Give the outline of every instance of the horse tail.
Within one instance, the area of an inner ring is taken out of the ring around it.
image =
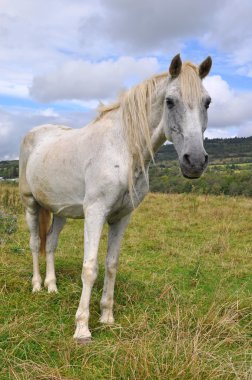
[[[41,207],[39,210],[39,227],[40,247],[40,252],[41,254],[45,254],[46,250],[46,243],[47,235],[51,225],[51,212]]]

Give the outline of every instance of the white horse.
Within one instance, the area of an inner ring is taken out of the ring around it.
[[[50,292],[57,292],[54,264],[54,255],[59,235],[67,218],[85,218],[84,239],[84,259],[81,278],[83,286],[80,302],[76,315],[76,329],[74,337],[79,343],[86,343],[92,338],[88,327],[90,298],[93,285],[97,275],[97,258],[99,242],[104,222],[108,221],[109,231],[105,278],[101,304],[101,323],[114,323],[113,310],[114,287],[119,255],[119,246],[133,210],[143,199],[148,191],[148,166],[155,152],[167,139],[172,141],[178,154],[181,171],[186,178],[198,178],[207,167],[208,157],[203,145],[203,134],[207,126],[207,112],[211,99],[202,84],[202,79],[209,73],[212,62],[210,56],[198,66],[188,62],[182,64],[179,54],[173,58],[168,72],[154,76],[124,93],[116,103],[100,109],[99,115],[93,122],[81,129],[73,129],[63,126],[45,125],[34,128],[25,137],[22,143],[20,155],[20,189],[21,197],[26,209],[26,217],[31,236],[30,243],[33,259],[33,292],[40,291],[42,282],[38,262],[39,252],[44,250],[46,254],[46,276],[44,284]]]

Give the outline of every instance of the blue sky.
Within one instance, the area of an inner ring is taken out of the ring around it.
[[[96,115],[96,108],[100,101],[106,103],[111,101],[124,89],[158,72],[167,70],[172,57],[179,52],[183,60],[199,63],[209,55],[213,57],[213,67],[209,77],[203,81],[213,100],[209,113],[209,124],[206,134],[209,138],[218,137],[252,136],[252,2],[248,0],[237,0],[205,2],[201,0],[177,0],[176,2],[168,0],[86,0],[0,0],[0,160],[17,158],[21,139],[28,130],[37,125],[45,123],[65,124],[77,128],[82,127]]]

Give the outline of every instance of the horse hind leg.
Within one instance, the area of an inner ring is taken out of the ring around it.
[[[33,267],[32,288],[32,292],[37,292],[41,290],[42,279],[41,279],[39,267],[39,256],[40,248],[39,225],[39,206],[36,202],[32,196],[26,199],[26,219],[27,223],[30,233],[30,248],[32,253],[33,261]]]
[[[49,230],[48,229],[49,221],[48,216],[49,212],[41,207],[36,201],[32,195],[22,197],[26,208],[26,219],[30,234],[30,248],[32,253],[33,261],[32,293],[37,292],[41,290],[42,280],[39,268],[39,255],[41,251],[46,251],[46,272],[45,287],[47,287],[49,292],[57,292],[56,280],[54,264],[54,253],[57,246],[59,234],[65,223],[65,219],[54,215],[53,221]],[[41,234],[41,224],[43,224],[43,218],[48,219],[44,223],[45,232]],[[41,236],[44,234],[44,238]]]
[[[55,272],[54,257],[55,251],[57,247],[59,235],[65,224],[66,220],[67,219],[54,215],[53,217],[53,221],[50,229],[48,232],[46,239],[46,244],[45,248],[46,254],[46,276],[45,280],[44,285],[48,289],[48,293],[57,292],[56,277]]]

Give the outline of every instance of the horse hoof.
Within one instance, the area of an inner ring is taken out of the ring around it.
[[[100,323],[107,325],[113,325],[114,323],[114,318],[112,317],[106,318],[102,318],[101,316],[100,321]]]
[[[58,290],[56,285],[49,285],[48,288],[48,293],[58,293]]]
[[[34,284],[32,291],[32,293],[36,293],[40,291],[41,291],[41,285],[39,284]]]
[[[91,337],[87,337],[83,338],[75,338],[76,343],[78,344],[85,345],[91,343],[92,341]]]
[[[114,320],[113,313],[111,310],[107,310],[105,309],[102,313],[101,317],[100,318],[100,323],[109,325],[113,325],[114,324]]]

